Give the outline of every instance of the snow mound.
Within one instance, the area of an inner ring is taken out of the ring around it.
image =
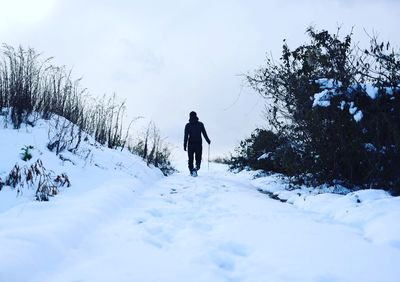
[[[41,160],[48,170],[67,174],[71,182],[71,187],[62,188],[56,196],[51,198],[49,202],[41,202],[35,201],[35,193],[36,187],[23,187],[18,194],[16,189],[4,185],[0,192],[0,243],[1,247],[0,262],[0,281],[31,281],[33,274],[47,271],[65,259],[65,254],[78,247],[86,235],[91,233],[97,226],[108,222],[134,200],[134,190],[144,189],[156,181],[163,178],[162,172],[157,169],[148,167],[140,158],[125,150],[112,150],[100,145],[88,136],[74,153],[66,150],[57,155],[47,148],[49,133],[52,129],[51,125],[52,121],[39,120],[34,127],[25,126],[18,130],[7,128],[5,123],[0,124],[1,129],[0,148],[0,176],[3,181],[16,163],[22,167]],[[33,147],[30,152],[33,158],[25,162],[21,158],[21,149],[27,146]]]
[[[357,227],[365,238],[379,244],[388,244],[400,247],[400,225],[396,223],[400,215],[400,197],[394,197],[385,191],[372,189],[362,190],[354,192],[341,188],[323,186],[319,188],[302,187],[294,190],[287,190],[287,185],[275,175],[271,175],[253,180],[254,185],[263,191],[271,192],[276,198],[284,201],[306,211],[317,213],[337,222]]]

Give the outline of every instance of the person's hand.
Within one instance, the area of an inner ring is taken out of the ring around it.
[[[186,151],[186,147],[184,147],[184,151]]]
[[[210,145],[211,144],[211,140],[208,140],[208,144]]]

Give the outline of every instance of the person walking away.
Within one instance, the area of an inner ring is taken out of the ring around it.
[[[211,142],[207,134],[203,123],[199,121],[196,112],[192,111],[189,115],[189,123],[186,124],[184,132],[184,150],[188,152],[188,166],[191,176],[197,176],[197,171],[200,169],[202,157],[202,134],[209,145]],[[196,167],[194,167],[194,158],[196,163]]]

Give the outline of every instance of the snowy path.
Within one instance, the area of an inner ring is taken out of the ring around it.
[[[315,189],[305,190],[286,191],[277,176],[273,176],[251,180],[247,173],[236,175],[227,172],[225,167],[212,164],[210,173],[203,167],[198,178],[192,178],[184,174],[176,174],[165,179],[157,169],[151,169],[138,157],[126,151],[108,149],[88,140],[76,154],[62,152],[69,161],[63,161],[47,149],[49,127],[48,122],[44,121],[35,127],[21,130],[3,129],[0,141],[0,177],[5,178],[16,162],[22,167],[41,159],[46,167],[58,173],[66,172],[72,182],[72,187],[62,189],[59,194],[48,202],[34,202],[35,187],[25,187],[17,198],[15,189],[3,187],[0,192],[0,282],[231,282],[285,282],[290,281],[343,282],[400,282],[400,238],[400,197],[391,197],[383,191],[364,190],[344,196],[329,194],[314,195]],[[34,157],[28,164],[20,159],[20,152],[27,144],[32,144]],[[257,187],[277,193],[294,204],[282,203],[258,192]],[[186,172],[185,163],[180,169]]]
[[[293,206],[269,199],[244,181],[228,175],[201,176],[194,178],[179,174],[160,181],[144,190],[136,191],[135,200],[113,219],[93,230],[77,248],[69,252],[65,261],[50,273],[37,277],[35,281],[158,281],[162,282],[171,281],[322,281],[398,281],[400,272],[396,266],[400,258],[400,250],[392,247],[375,245],[364,238],[360,231],[353,227],[333,222],[322,215],[300,211]]]

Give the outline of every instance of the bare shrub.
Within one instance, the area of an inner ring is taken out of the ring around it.
[[[72,80],[71,71],[63,67],[51,65],[52,58],[44,59],[32,48],[25,49],[21,47],[15,49],[11,46],[4,44],[0,66],[0,112],[4,109],[9,113],[14,128],[20,128],[22,123],[34,124],[38,118],[50,119],[54,116],[62,117],[78,127],[82,131],[94,136],[96,141],[111,148],[124,147],[129,134],[129,126],[125,128],[124,121],[126,110],[125,101],[118,101],[115,94],[110,97],[104,96],[100,99],[96,99],[90,96],[86,89],[80,86],[81,79]],[[56,132],[58,136],[80,138],[81,134],[70,134],[63,131],[72,129],[64,122],[60,125],[57,120]],[[50,146],[56,146],[57,140],[50,140]],[[79,146],[79,141],[72,140],[77,144]],[[60,152],[61,144],[56,151]]]
[[[119,102],[115,94],[109,98],[105,96],[97,100],[93,100],[91,109],[88,108],[86,121],[84,125],[85,130],[94,136],[97,142],[107,146],[112,149],[125,146],[129,133],[131,122],[127,128],[124,127],[124,119],[126,112],[126,108],[125,101]]]
[[[34,108],[33,102],[35,99],[40,83],[39,79],[41,66],[37,62],[38,54],[32,49],[24,50],[21,46],[16,50],[12,47],[8,45],[3,45],[3,57],[0,66],[0,108],[7,107],[11,109],[11,116],[12,122],[15,128],[19,128],[22,123],[26,121],[27,116],[31,114]]]
[[[78,148],[82,139],[82,135],[83,133],[81,129],[77,126],[71,122],[57,115],[51,122],[49,127],[48,138],[49,141],[47,147],[50,151],[54,151],[57,155],[61,152],[65,150],[73,151]]]
[[[172,166],[170,160],[171,151],[168,143],[161,137],[160,132],[153,122],[150,122],[144,132],[142,136],[138,138],[136,142],[128,146],[129,151],[138,155],[142,157],[144,161],[146,161],[148,165],[153,165],[161,170],[165,176],[172,174],[175,170]]]
[[[22,188],[27,187],[29,188],[36,187],[36,191],[35,195],[37,201],[48,201],[49,197],[57,195],[60,187],[70,187],[71,185],[70,181],[67,175],[63,173],[59,175],[55,175],[54,172],[47,170],[39,158],[37,161],[29,166],[20,167],[17,163],[10,172],[5,181],[4,185],[12,187],[17,189],[18,194],[22,192]]]
[[[25,49],[21,47],[17,49],[4,44],[0,56],[0,112],[4,114],[6,122],[11,122],[14,128],[20,128],[23,123],[33,125],[40,118],[50,120],[50,124],[48,148],[58,154],[65,150],[76,151],[81,143],[82,137],[86,134],[93,136],[96,141],[112,149],[124,149],[128,139],[132,139],[130,135],[130,128],[135,119],[126,124],[126,106],[125,101],[120,101],[114,93],[111,97],[105,96],[98,98],[92,97],[85,88],[80,85],[81,79],[73,79],[71,71],[65,67],[54,66],[51,58],[44,59],[32,48]],[[158,167],[166,165],[170,152],[160,136],[158,130],[149,126],[149,130],[144,140],[140,141],[135,147],[139,148],[142,141],[144,146],[139,151],[143,150],[145,160]],[[151,147],[149,147],[150,135],[152,139]]]

